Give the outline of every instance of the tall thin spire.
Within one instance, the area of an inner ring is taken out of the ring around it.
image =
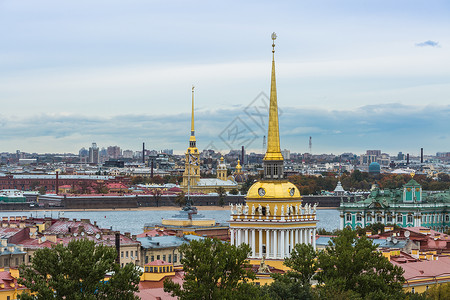
[[[190,143],[190,147],[196,147],[195,131],[194,126],[194,88],[196,87],[192,86],[192,103],[191,120],[191,130]]]
[[[275,50],[275,46],[274,42],[277,37],[274,31],[272,34],[273,45],[272,43],[273,51],[272,49],[273,57],[272,63],[271,86],[270,96],[269,117],[269,123],[267,145],[267,150],[265,155],[264,160],[271,160],[282,161],[283,157],[281,153],[280,144],[279,132],[278,113],[277,96],[276,89],[275,64],[274,56]]]

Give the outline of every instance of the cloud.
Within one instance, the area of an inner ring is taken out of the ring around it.
[[[419,43],[414,44],[418,47],[425,47],[429,46],[432,47],[436,47],[440,48],[441,47],[439,43],[440,42],[436,42],[431,40],[427,40],[427,41]]]
[[[313,140],[313,153],[338,153],[347,152],[362,153],[367,149],[373,148],[394,154],[400,151],[418,153],[423,146],[428,154],[450,148],[450,141],[447,131],[450,112],[450,105],[416,107],[394,103],[379,105],[363,106],[353,110],[304,109],[284,107],[280,120],[281,146],[294,152],[308,152],[309,135]],[[138,150],[144,141],[152,149],[172,148],[180,153],[187,147],[190,130],[190,113],[180,114],[155,115],[143,114],[126,114],[109,117],[95,117],[71,114],[42,114],[29,117],[16,118],[1,115],[0,131],[1,151],[14,151],[18,149],[28,152],[70,152],[75,153],[82,147],[87,147],[94,141],[101,147],[118,144],[122,149]],[[244,144],[249,151],[262,152],[263,138],[268,132],[263,129],[240,108],[205,110],[196,111],[196,120],[195,127],[198,147],[202,150],[208,147],[227,153],[231,148],[238,149]]]

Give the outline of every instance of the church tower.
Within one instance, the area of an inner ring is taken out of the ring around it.
[[[303,208],[299,189],[283,177],[283,157],[281,153],[279,132],[274,53],[276,34],[273,32],[271,83],[267,148],[263,161],[264,171],[264,178],[254,183],[248,191],[246,198],[246,206],[237,206],[235,209],[231,208],[230,230],[231,236],[231,244],[238,245],[245,243],[251,247],[250,259],[261,260],[264,256],[269,265],[271,260],[282,260],[289,256],[295,244],[300,243],[312,244],[315,249],[316,213],[316,206],[305,205]]]
[[[221,180],[226,181],[227,179],[227,168],[225,162],[224,164],[224,160],[223,155],[220,159],[220,163],[218,164],[217,171],[217,178]]]
[[[191,123],[191,133],[189,141],[189,146],[185,154],[185,169],[183,175],[183,179],[182,186],[187,188],[189,186],[196,186],[200,179],[200,169],[199,152],[196,146],[196,142],[194,124],[194,85],[192,88],[192,100]]]

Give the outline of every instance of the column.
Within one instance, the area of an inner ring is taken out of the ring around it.
[[[242,242],[242,229],[237,229],[238,231],[237,246],[239,246]]]
[[[273,240],[273,258],[276,258],[277,256],[277,249],[278,245],[277,236],[277,230],[273,230],[273,235],[274,233]]]
[[[299,229],[299,243],[303,243],[304,242],[303,235],[303,230],[305,229],[301,228],[303,229]]]
[[[270,246],[271,248],[270,239],[270,230],[268,229],[266,229],[266,258],[269,258],[271,253],[271,249]]]
[[[312,241],[313,245],[313,249],[316,250],[316,228],[313,229]]]
[[[252,229],[251,233],[252,233],[251,241],[252,257],[256,257],[256,253],[255,238],[255,229]]]
[[[234,229],[230,229],[230,244],[233,245],[235,244],[234,237]]]
[[[295,243],[294,240],[294,234],[295,230],[293,229],[291,229],[290,232],[290,252],[291,254],[294,248]]]
[[[259,233],[259,258],[262,258],[263,252],[262,254],[263,250],[263,242],[262,235],[262,231],[260,228]],[[266,248],[267,250],[267,245]]]
[[[294,233],[295,235],[295,244],[298,244],[299,242],[299,229],[295,229]]]
[[[281,237],[280,241],[281,247],[280,252],[281,258],[284,258],[285,256],[285,230],[281,230],[280,233]]]
[[[248,246],[249,245],[249,241],[248,237],[249,239],[248,233],[248,229],[244,229],[244,244],[245,242]]]
[[[289,235],[289,230],[285,230],[285,257],[289,257],[289,237],[290,233]]]

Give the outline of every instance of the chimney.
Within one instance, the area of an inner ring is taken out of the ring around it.
[[[421,148],[421,163],[423,163],[423,148]]]
[[[117,255],[116,260],[117,263],[120,264],[120,234],[121,233],[117,232],[115,234],[115,243]]]
[[[59,191],[59,171],[56,171],[56,195],[58,195]]]
[[[409,165],[409,152],[407,155],[407,165]]]

